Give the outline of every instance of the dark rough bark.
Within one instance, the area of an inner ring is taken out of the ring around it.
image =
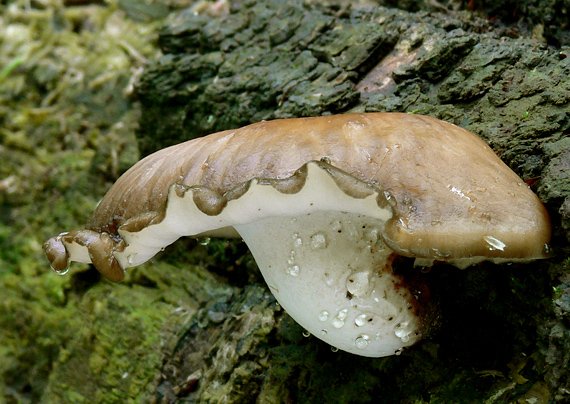
[[[496,1],[474,0],[470,1],[456,0],[439,1],[429,0],[378,0],[378,4],[383,6],[394,7],[413,12],[423,11],[442,12],[468,10],[499,25],[504,25],[511,37],[527,36],[534,30],[538,33],[552,45],[559,46],[570,44],[570,33],[568,29],[568,17],[570,10],[570,1],[566,0],[512,0]]]
[[[434,116],[470,129],[488,142],[507,164],[536,190],[553,215],[555,259],[518,266],[484,264],[464,271],[440,265],[430,273],[441,285],[443,324],[438,335],[399,356],[382,359],[361,358],[332,350],[314,337],[302,338],[302,330],[274,304],[264,288],[250,286],[218,301],[206,303],[163,365],[163,374],[155,397],[157,403],[210,402],[246,403],[279,402],[311,403],[432,402],[564,402],[570,399],[568,356],[570,349],[569,304],[570,283],[561,275],[569,270],[570,202],[570,56],[568,48],[553,48],[535,39],[509,36],[509,28],[495,28],[488,22],[465,13],[449,14],[410,13],[388,8],[348,9],[270,0],[239,2],[228,16],[219,19],[183,13],[161,32],[160,43],[165,55],[149,65],[136,90],[143,109],[139,143],[144,154],[186,139],[266,119],[307,116],[354,111],[408,111]],[[532,16],[530,3],[525,10]]]

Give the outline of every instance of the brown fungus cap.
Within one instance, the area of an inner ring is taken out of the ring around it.
[[[143,263],[181,236],[241,236],[247,242],[271,290],[285,309],[306,329],[338,348],[365,356],[389,356],[421,339],[429,325],[430,310],[419,309],[418,293],[390,268],[395,254],[416,258],[417,265],[429,265],[437,259],[463,268],[481,261],[528,261],[547,257],[550,234],[549,216],[537,196],[475,134],[449,123],[425,116],[399,113],[368,113],[267,121],[185,142],[159,151],[138,162],[115,183],[97,207],[85,229],[62,233],[45,243],[46,254],[56,272],[64,272],[70,261],[92,262],[103,275],[114,281],[123,280],[125,268]]]
[[[549,241],[550,229],[548,214],[538,198],[515,173],[508,168],[480,138],[463,128],[426,116],[398,113],[368,113],[279,120],[256,123],[243,128],[216,133],[161,150],[137,163],[116,182],[98,206],[86,228],[91,230],[118,235],[117,230],[129,219],[151,220],[164,212],[169,188],[174,183],[189,187],[202,186],[219,197],[254,178],[285,179],[308,162],[325,158],[333,166],[366,183],[373,184],[389,194],[394,213],[385,230],[385,239],[394,250],[405,256],[447,260],[481,257],[531,260],[545,257],[544,245]],[[225,202],[212,197],[199,208],[209,214],[214,214],[223,208]]]

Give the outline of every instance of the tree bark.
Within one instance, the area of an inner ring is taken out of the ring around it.
[[[448,267],[434,269],[433,278],[441,283],[443,324],[438,335],[401,355],[383,359],[365,359],[332,350],[314,337],[302,338],[302,330],[268,298],[266,289],[248,286],[223,307],[227,314],[221,324],[207,319],[207,310],[193,320],[196,325],[182,337],[176,350],[166,357],[156,399],[159,403],[206,402],[248,403],[252,402],[341,403],[402,402],[501,402],[532,399],[539,403],[562,402],[569,399],[568,354],[570,350],[569,307],[570,279],[560,279],[569,266],[567,259],[570,224],[570,113],[570,57],[568,49],[548,46],[540,38],[522,37],[466,12],[441,14],[382,8],[354,9],[307,3],[265,0],[238,2],[227,16],[215,18],[202,15],[181,14],[161,32],[159,42],[165,55],[150,64],[138,85],[137,94],[143,109],[139,143],[144,154],[180,141],[266,119],[307,116],[354,111],[403,111],[429,115],[461,125],[485,139],[502,159],[537,192],[552,213],[554,232],[552,247],[557,255],[550,261],[515,266],[486,264],[463,271]],[[244,303],[254,295],[253,311],[244,310]]]

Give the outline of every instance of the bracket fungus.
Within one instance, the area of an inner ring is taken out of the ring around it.
[[[45,243],[44,248],[54,270],[65,273],[70,261],[93,263],[104,276],[116,283],[124,278],[124,269],[141,264],[182,236],[205,237],[242,237],[248,245],[271,291],[289,314],[313,335],[346,352],[373,357],[393,355],[420,340],[429,330],[434,316],[418,295],[430,293],[420,281],[411,281],[391,268],[396,255],[414,258],[418,266],[429,266],[435,261],[444,261],[461,268],[486,260],[497,262],[524,262],[547,257],[550,228],[549,216],[537,196],[474,134],[455,125],[429,117],[402,113],[366,113],[258,122],[240,129],[224,131],[163,149],[141,160],[119,178],[99,204],[85,228],[60,234]]]

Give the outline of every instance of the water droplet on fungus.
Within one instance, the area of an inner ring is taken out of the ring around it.
[[[289,275],[293,276],[295,277],[299,275],[300,271],[300,269],[298,265],[295,265],[288,267],[288,271]]]
[[[311,235],[310,243],[310,247],[312,250],[316,250],[324,248],[327,246],[327,241],[325,235],[321,233],[317,233],[312,236]]]
[[[363,334],[356,338],[355,343],[356,348],[361,350],[365,349],[368,345],[369,341],[369,336],[364,334]]]

